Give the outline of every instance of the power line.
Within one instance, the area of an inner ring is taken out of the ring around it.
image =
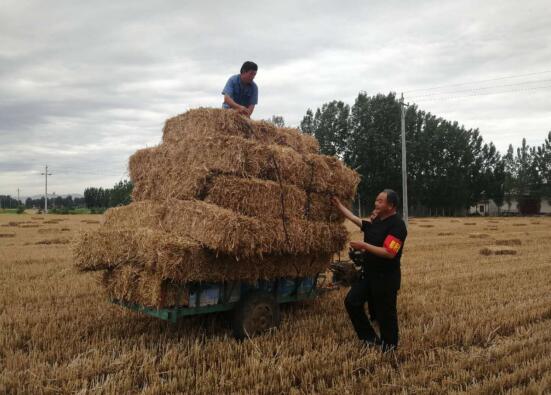
[[[483,87],[476,87],[446,92],[435,93],[431,93],[417,96],[414,96],[414,99],[418,98],[429,97],[434,97],[453,94],[467,92],[473,92],[486,90],[490,89],[507,87],[520,86],[537,83],[542,83],[551,82],[551,79],[545,79],[541,80],[526,81],[517,83],[509,84],[495,85]]]
[[[551,85],[546,85],[544,86],[536,87],[520,89],[508,90],[497,92],[476,93],[467,95],[453,96],[444,97],[446,96],[436,97],[424,100],[422,99],[418,102],[424,103],[438,101],[443,101],[463,98],[467,97],[482,96],[494,95],[506,93],[517,92],[529,91],[541,89],[551,88]]]
[[[80,175],[101,176],[117,176],[121,173],[109,173],[98,171],[100,172],[92,171],[71,171],[73,170],[67,171],[65,171],[61,170],[63,171],[58,171],[58,174],[73,175]]]
[[[544,71],[531,73],[512,75],[508,76],[489,79],[467,82],[452,84],[443,85],[434,87],[426,88],[415,89],[402,92],[407,93],[423,91],[434,90],[450,87],[461,86],[481,83],[495,81],[508,79],[519,78],[536,75],[551,73],[551,70]]]

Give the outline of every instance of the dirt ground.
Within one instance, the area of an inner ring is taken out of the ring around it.
[[[346,288],[331,292],[314,301],[283,308],[283,323],[278,330],[241,343],[234,341],[225,315],[186,319],[175,325],[124,310],[107,302],[94,274],[80,274],[72,268],[71,240],[79,231],[96,227],[101,216],[87,215],[0,215],[0,393],[239,393],[284,394],[313,393],[341,394],[364,393],[551,393],[551,255],[548,244],[551,240],[551,218],[464,218],[412,219],[402,261],[402,288],[399,295],[400,348],[396,353],[382,354],[376,350],[362,348],[356,339],[343,306]],[[512,249],[516,255],[480,255],[484,247]],[[361,238],[361,233],[348,223],[353,240]]]

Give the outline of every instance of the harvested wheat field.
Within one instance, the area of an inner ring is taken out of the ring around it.
[[[550,393],[551,386],[551,257],[547,245],[550,236],[551,218],[540,218],[539,224],[515,225],[528,222],[513,218],[502,219],[498,230],[485,239],[469,238],[469,233],[482,232],[489,222],[486,218],[468,219],[473,225],[467,227],[448,218],[430,219],[421,223],[434,225],[430,228],[411,224],[402,262],[402,288],[399,295],[400,347],[396,354],[382,355],[375,350],[359,348],[342,303],[347,289],[329,292],[316,300],[283,308],[281,329],[241,342],[233,340],[225,314],[187,319],[175,325],[128,311],[109,303],[95,273],[79,273],[75,268],[69,244],[36,244],[45,240],[59,241],[74,237],[81,231],[97,229],[99,216],[64,216],[65,221],[49,221],[40,228],[28,228],[13,224],[7,232],[16,236],[0,238],[0,393],[38,394],[43,393],[200,393],[284,394],[409,393],[437,394],[448,393]],[[520,240],[509,247],[516,249],[516,255],[480,255],[481,248],[495,246],[502,240]],[[1,215],[0,225],[19,222],[28,216]],[[353,240],[362,237],[350,224],[345,223]],[[45,234],[39,229],[53,229]]]

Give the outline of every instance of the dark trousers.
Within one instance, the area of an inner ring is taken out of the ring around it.
[[[362,278],[353,284],[345,299],[345,306],[354,328],[360,340],[369,341],[376,341],[378,337],[371,324],[365,312],[365,304],[367,301],[370,318],[379,322],[380,334],[380,339],[382,343],[383,349],[387,349],[398,346],[398,341],[397,297],[398,289],[395,287],[387,287],[377,279],[370,279],[363,275]]]

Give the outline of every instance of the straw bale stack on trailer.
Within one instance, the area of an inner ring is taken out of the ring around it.
[[[280,128],[263,121],[253,121],[229,110],[213,109],[195,109],[166,121],[160,146],[138,150],[129,160],[129,173],[134,186],[131,205],[109,209],[100,228],[82,234],[74,248],[77,269],[84,271],[103,271],[102,282],[110,297],[156,307],[172,305],[179,284],[194,282],[246,281],[315,275],[328,267],[332,254],[342,250],[347,240],[347,232],[342,223],[344,219],[331,205],[329,198],[334,195],[350,206],[359,180],[358,174],[333,157],[320,155],[318,142],[312,137],[292,128]]]

